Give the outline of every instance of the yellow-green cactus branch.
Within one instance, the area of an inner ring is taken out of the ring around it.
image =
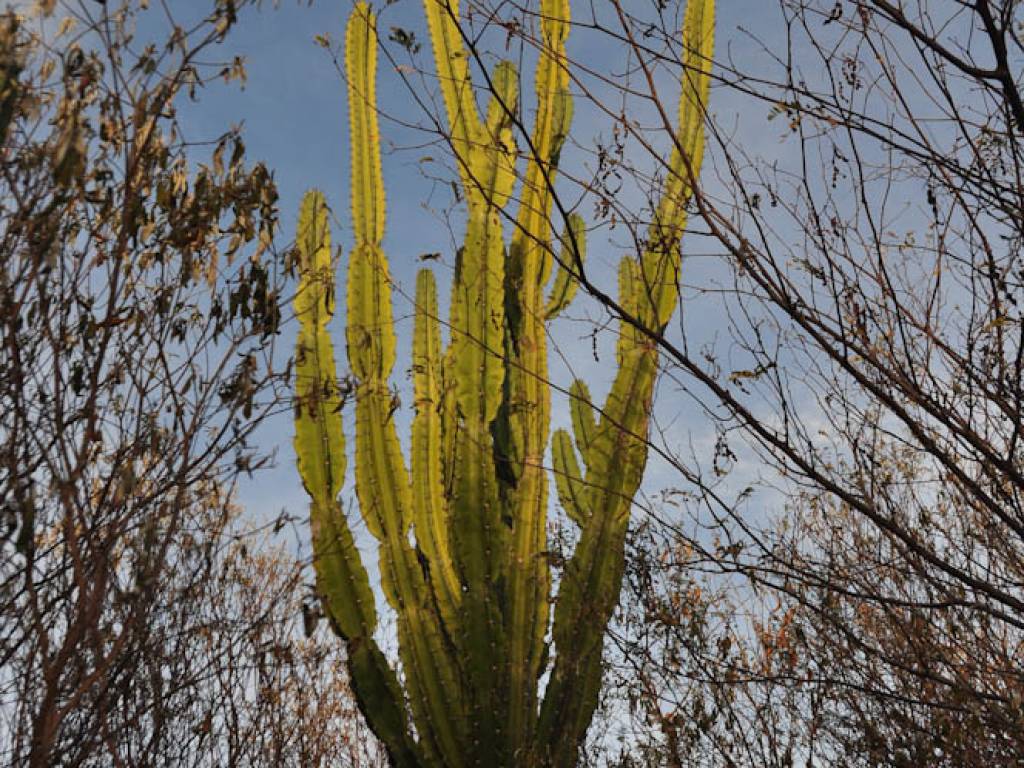
[[[542,49],[539,54],[535,79],[536,115],[531,138],[531,150],[521,191],[516,231],[513,236],[513,250],[522,253],[524,275],[542,285],[547,282],[551,260],[548,248],[549,225],[554,177],[563,144],[567,138],[573,115],[573,101],[568,89],[569,73],[565,56],[565,46],[571,19],[569,0],[541,0]]]
[[[586,233],[584,220],[578,214],[572,213],[569,217],[568,227],[561,237],[562,244],[560,258],[560,263],[544,312],[546,319],[554,319],[570,304],[576,293],[579,285],[578,276],[586,257]]]
[[[693,180],[699,176],[703,155],[704,138],[703,121],[710,88],[710,71],[714,40],[714,0],[693,0],[687,4],[682,37],[683,52],[682,91],[679,104],[679,124],[671,157],[667,182],[647,236],[648,245],[641,259],[641,273],[648,299],[639,306],[640,320],[645,327],[660,330],[669,321],[678,300],[679,262],[678,253],[679,243],[686,224],[686,205],[693,190]]]
[[[589,516],[589,509],[586,502],[582,475],[572,443],[572,439],[565,430],[556,430],[552,439],[552,457],[553,467],[559,499],[568,516],[583,529]]]
[[[487,112],[487,135],[490,145],[476,153],[471,168],[474,184],[480,186],[487,204],[495,208],[502,208],[508,203],[515,181],[516,145],[512,128],[518,94],[519,79],[517,70],[511,62],[503,61],[496,67],[491,79],[492,93]]]
[[[469,177],[469,168],[473,155],[485,142],[484,129],[481,123],[469,70],[469,57],[464,47],[459,25],[459,0],[424,0],[424,6],[435,59],[439,82],[448,115],[451,143],[463,177],[463,186],[467,188],[474,186]]]
[[[364,570],[354,564],[359,561],[346,525],[339,525],[340,509],[337,498],[343,484],[346,465],[345,443],[340,421],[336,416],[342,407],[331,340],[326,327],[334,308],[334,284],[326,204],[321,193],[312,190],[305,197],[301,207],[297,239],[300,282],[294,303],[300,326],[295,359],[296,394],[295,405],[295,448],[300,475],[311,500],[311,520],[317,555],[314,563],[318,576],[318,583],[334,625],[347,637],[372,634],[376,625],[374,599]]]
[[[326,508],[336,499],[343,482],[346,463],[344,439],[340,423],[329,414],[341,406],[332,343],[326,327],[334,313],[334,280],[326,204],[320,191],[310,191],[302,202],[297,237],[300,282],[294,304],[300,327],[296,358],[296,448],[300,472],[307,491],[319,506]]]
[[[375,18],[366,3],[357,3],[346,31],[345,59],[348,77],[349,126],[351,141],[351,204],[353,228],[356,240],[378,244],[384,239],[385,201],[380,159],[380,139],[376,103],[376,70],[377,42]]]
[[[408,535],[414,518],[411,487],[392,416],[396,407],[387,382],[396,359],[389,268],[381,246],[384,229],[384,196],[380,173],[379,140],[375,103],[376,53],[375,16],[360,2],[352,14],[346,37],[350,116],[352,127],[352,167],[359,170],[352,175],[352,210],[356,243],[349,257],[346,336],[349,362],[356,379],[356,494],[367,528],[380,543],[379,556],[382,590],[397,615],[400,649],[410,706],[418,726],[422,751],[432,760],[443,760],[450,765],[461,765],[462,740],[459,734],[464,725],[456,715],[461,697],[451,648],[447,643],[437,605]]]
[[[640,264],[638,260],[630,255],[620,259],[618,278],[619,302],[621,308],[628,317],[639,318],[642,304],[649,303],[647,290],[642,278]],[[628,353],[642,343],[643,333],[634,325],[623,321],[620,326],[616,350],[617,364],[622,367]]]
[[[326,326],[333,314],[335,291],[326,205],[322,194],[314,190],[305,196],[301,208],[297,239],[300,281],[294,305],[300,324],[295,360],[296,394],[294,443],[300,474],[311,499],[311,525],[317,586],[333,628],[348,642],[353,690],[373,729],[381,739],[396,765],[419,765],[418,748],[409,735],[409,725],[398,681],[373,638],[377,620],[375,602],[369,579],[337,498],[344,480],[346,461],[344,437],[340,417],[342,403],[330,337]]]
[[[576,446],[588,468],[591,463],[591,448],[597,434],[597,430],[594,407],[591,400],[589,389],[584,381],[575,378],[569,390],[570,401],[569,405]]]
[[[442,355],[435,281],[432,272],[422,269],[417,276],[413,352],[414,416],[411,443],[414,520],[416,541],[427,561],[438,604],[449,638],[458,639],[458,614],[461,602],[461,585],[452,558],[450,542],[450,519],[443,476],[442,399]]]

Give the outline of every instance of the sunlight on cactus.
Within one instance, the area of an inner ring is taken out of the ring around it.
[[[502,226],[517,178],[512,118],[520,78],[511,62],[503,62],[490,74],[492,97],[485,114],[478,113],[454,0],[423,0],[467,210],[466,231],[451,289],[450,344],[442,349],[433,273],[423,269],[417,278],[412,370],[415,408],[408,468],[395,429],[389,380],[396,358],[388,261],[382,250],[386,214],[376,108],[376,19],[366,3],[356,3],[346,35],[355,247],[348,258],[346,340],[355,396],[355,481],[360,514],[379,545],[380,590],[396,615],[401,681],[373,638],[377,620],[374,592],[338,500],[346,465],[338,377],[326,325],[333,311],[334,290],[325,200],[318,191],[306,194],[298,234],[301,280],[295,304],[301,327],[296,354],[296,449],[301,477],[310,496],[317,585],[334,628],[347,641],[352,681],[361,709],[397,766],[572,766],[593,715],[600,687],[602,640],[618,598],[632,498],[641,484],[658,354],[653,342],[622,320],[615,379],[605,404],[597,408],[581,380],[571,385],[573,436],[561,429],[551,439],[557,497],[580,530],[579,543],[559,579],[552,624],[552,578],[546,536],[549,470],[543,466],[551,425],[545,324],[572,302],[585,253],[585,222],[570,215],[558,249],[551,246],[552,182],[573,115],[564,45],[569,29],[569,0],[541,0],[543,48],[534,79],[537,109],[528,162],[518,196],[515,234],[506,246]],[[643,253],[621,266],[619,305],[644,327],[660,333],[678,301],[679,248],[691,178],[699,173],[713,34],[713,0],[689,0],[683,32],[686,71],[670,175]]]

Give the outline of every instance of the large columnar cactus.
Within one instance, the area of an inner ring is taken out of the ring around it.
[[[583,221],[570,215],[562,232],[556,277],[550,223],[557,161],[573,115],[564,45],[569,29],[569,0],[540,0],[543,45],[535,77],[536,114],[511,242],[506,246],[502,229],[517,177],[513,129],[519,77],[511,63],[500,63],[489,77],[491,100],[485,115],[479,114],[459,25],[458,0],[423,0],[467,209],[465,243],[458,253],[450,301],[450,344],[442,349],[434,275],[423,269],[417,278],[412,369],[415,407],[408,468],[395,429],[389,379],[395,360],[389,267],[381,247],[386,219],[375,100],[376,20],[366,3],[356,3],[346,34],[352,168],[352,211],[355,245],[348,262],[347,352],[355,387],[355,481],[360,513],[379,546],[380,591],[396,615],[401,681],[377,645],[375,595],[338,500],[346,463],[339,387],[326,325],[333,311],[333,278],[325,201],[317,191],[303,201],[298,234],[301,282],[295,303],[301,326],[296,359],[296,448],[303,482],[310,495],[317,582],[331,624],[348,643],[350,673],[360,707],[397,766],[572,766],[594,711],[601,680],[602,639],[619,594],[631,500],[640,485],[657,360],[656,346],[628,320],[621,322],[617,373],[603,409],[593,406],[583,381],[571,384],[573,436],[559,429],[551,447],[558,498],[580,531],[579,544],[561,575],[550,638],[552,585],[547,541],[548,475],[543,465],[551,426],[545,325],[572,300],[586,249]],[[677,277],[686,201],[700,165],[713,29],[713,0],[689,0],[683,33],[687,59],[670,176],[640,259],[626,258],[620,270],[619,304],[635,322],[657,334],[667,324],[678,298]]]

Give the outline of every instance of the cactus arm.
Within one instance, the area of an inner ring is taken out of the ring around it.
[[[569,215],[568,230],[563,233],[560,263],[544,311],[545,318],[549,320],[554,319],[570,304],[578,289],[578,280],[573,276],[582,264],[586,257],[585,225],[582,218],[574,213]]]
[[[473,182],[483,192],[486,202],[494,208],[504,208],[510,197],[515,181],[516,146],[512,130],[512,119],[515,112],[519,81],[515,65],[509,61],[501,61],[491,75],[492,96],[488,104],[487,119],[487,134],[490,144],[477,152],[472,166]],[[473,191],[467,190],[467,197]]]
[[[597,433],[597,429],[594,412],[589,390],[585,382],[579,379],[575,379],[569,390],[570,402],[570,412],[576,445],[587,467],[591,462],[591,447]]]
[[[500,406],[505,367],[502,356],[505,309],[503,305],[504,249],[501,239],[501,223],[495,212],[480,209],[471,211],[461,263],[455,278],[451,306],[451,345],[450,370],[457,406],[463,417],[463,427],[479,430],[484,443],[478,448],[487,449],[487,431]],[[480,456],[489,466],[493,464],[489,450],[482,450]],[[464,469],[462,462],[457,462],[459,469]]]
[[[552,454],[553,468],[559,500],[568,515],[581,529],[585,527],[589,513],[589,509],[585,502],[585,495],[581,472],[569,434],[563,430],[556,430],[552,440]]]
[[[424,7],[438,74],[439,82],[449,121],[451,143],[459,164],[464,187],[471,186],[469,167],[473,156],[485,140],[470,76],[468,55],[464,47],[459,26],[459,0],[424,0]]]
[[[453,499],[457,465],[456,460],[456,449],[459,426],[458,410],[454,377],[454,351],[450,344],[441,360],[441,381],[440,406],[442,447],[441,454],[444,490],[446,498]]]
[[[639,319],[641,313],[641,305],[650,306],[649,299],[642,277],[640,264],[638,260],[630,255],[620,259],[618,279],[619,301],[625,315]],[[628,353],[641,343],[642,333],[634,326],[627,323],[620,323],[619,334],[616,349],[616,364],[621,368]]]
[[[300,474],[306,490],[317,507],[325,511],[334,504],[341,489],[346,466],[345,445],[339,413],[341,405],[332,343],[326,327],[333,314],[334,290],[326,205],[322,193],[310,190],[304,197],[301,208],[297,240],[300,282],[294,304],[300,327],[296,358],[296,434],[294,443]]]
[[[645,327],[660,331],[670,319],[678,300],[679,244],[686,225],[686,204],[692,192],[692,180],[699,176],[703,155],[704,138],[703,121],[710,88],[710,72],[714,41],[714,0],[690,0],[687,6],[682,34],[683,56],[682,91],[679,103],[679,126],[670,160],[668,179],[647,237],[648,246],[641,259],[641,272],[650,300],[640,307],[642,313],[639,318]]]
[[[671,173],[659,207],[659,222],[664,225],[674,223],[676,231],[681,235],[686,223],[678,221],[692,192],[692,181],[699,177],[705,137],[703,127],[704,116],[709,97],[711,64],[714,46],[714,29],[715,7],[714,0],[690,0],[687,7],[683,32],[683,61],[682,88],[678,113],[678,132],[670,161]]]
[[[375,736],[384,744],[391,762],[396,768],[417,768],[427,764],[423,751],[411,738],[407,716],[398,681],[386,658],[374,641],[352,640],[348,642],[348,666],[352,687],[361,710],[367,718],[367,722]]]
[[[382,590],[397,615],[400,651],[410,703],[426,764],[461,765],[459,694],[450,648],[446,645],[433,597],[408,537],[412,516],[411,491],[393,420],[394,405],[387,383],[396,358],[388,264],[381,248],[385,216],[375,95],[376,65],[375,18],[366,3],[359,2],[352,13],[346,36],[346,59],[352,144],[352,214],[356,243],[349,259],[346,339],[351,370],[359,382],[356,388],[356,490],[361,512],[370,532],[378,539]]]
[[[348,644],[353,690],[372,727],[384,744],[395,765],[416,765],[417,749],[408,736],[409,729],[398,681],[372,636],[376,626],[375,602],[367,574],[337,499],[344,479],[346,460],[340,413],[342,404],[337,385],[333,348],[326,326],[334,311],[334,284],[326,205],[321,192],[311,191],[305,195],[301,208],[298,237],[300,283],[294,304],[300,325],[296,359],[296,387],[295,448],[299,472],[311,500],[311,525],[317,586],[332,626]]]
[[[493,422],[501,400],[501,385],[504,378],[504,363],[501,357],[505,320],[503,286],[505,275],[503,233],[499,210],[507,203],[514,181],[513,157],[515,152],[509,128],[509,116],[492,101],[488,123],[493,140],[487,151],[479,155],[487,161],[476,166],[477,175],[465,188],[469,208],[466,238],[457,262],[451,312],[452,337],[451,346],[452,377],[460,410],[467,418],[485,426]],[[515,69],[504,61],[496,70],[494,81],[503,103],[514,104],[516,92]]]
[[[342,403],[338,389],[333,347],[326,326],[333,314],[334,290],[326,204],[320,191],[309,191],[301,205],[298,238],[300,284],[294,302],[300,325],[296,358],[296,407],[294,444],[300,476],[311,499],[311,523],[319,588],[332,619],[346,638],[372,635],[376,625],[374,598],[365,572],[337,500],[343,483],[346,464],[345,444],[340,415]]]
[[[351,153],[351,211],[355,241],[379,244],[383,240],[386,206],[380,159],[380,144],[376,105],[376,18],[365,2],[358,2],[350,17],[346,32],[345,60],[348,83],[349,124]]]
[[[365,243],[357,246],[349,258],[347,335],[350,365],[359,382],[356,388],[356,489],[360,509],[369,530],[380,542],[379,557],[382,591],[397,615],[400,655],[405,671],[405,681],[421,745],[430,765],[440,762],[440,754],[457,754],[459,749],[449,700],[457,700],[457,687],[438,618],[434,613],[428,586],[408,539],[412,505],[408,474],[403,461],[393,419],[392,396],[386,383],[394,358],[386,353],[394,346],[387,264],[379,247]]]
[[[646,439],[658,359],[656,347],[624,320],[620,324],[618,370],[588,454],[587,501],[591,512],[576,549],[562,577],[552,634],[558,654],[540,714],[539,737],[545,757],[555,764],[572,764],[596,705],[601,676],[602,639],[618,598],[624,566],[624,547],[632,498],[639,488],[646,459]],[[658,207],[658,216],[639,264],[627,259],[620,273],[620,304],[649,328],[660,331],[669,320],[678,296],[677,276],[681,259],[678,245],[685,222],[685,204],[691,190],[689,170],[699,169],[702,149],[703,104],[707,98],[709,83],[708,70],[713,41],[713,0],[689,0],[682,35],[690,65],[699,60],[701,73],[684,72],[677,149],[672,158],[672,181]]]
[[[461,599],[461,586],[452,559],[449,542],[449,515],[442,472],[442,421],[440,411],[442,405],[441,350],[436,290],[433,274],[428,270],[421,270],[417,277],[413,353],[413,377],[416,414],[413,421],[411,438],[414,523],[417,543],[429,563],[430,580],[434,587],[439,608],[449,637],[458,638],[457,616]]]
[[[531,149],[521,192],[516,229],[512,238],[512,252],[518,256],[512,261],[522,274],[517,277],[522,290],[532,292],[535,285],[544,285],[548,279],[551,261],[548,245],[550,229],[549,220],[552,202],[552,186],[562,146],[567,138],[573,115],[573,102],[568,90],[569,75],[565,59],[565,43],[569,32],[571,15],[569,0],[542,0],[541,5],[543,48],[540,53],[535,74],[536,116],[531,138]],[[524,296],[525,303],[532,295]]]

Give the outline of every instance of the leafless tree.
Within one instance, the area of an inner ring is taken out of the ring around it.
[[[710,462],[674,460],[698,491],[688,508],[695,522],[715,533],[695,539],[708,558],[772,591],[775,618],[754,625],[757,654],[740,678],[789,681],[790,717],[803,730],[803,741],[787,754],[857,765],[1016,765],[1021,758],[1022,620],[1021,400],[1021,146],[1019,4],[980,1],[971,3],[781,2],[784,36],[765,38],[757,69],[724,53],[716,64],[724,92],[737,92],[784,136],[774,155],[754,154],[722,119],[714,120],[719,185],[707,178],[696,203],[701,221],[731,275],[724,294],[730,334],[696,352],[693,322],[658,337],[672,375],[716,423],[717,441]],[[659,62],[664,53],[622,27],[639,62]],[[786,502],[766,525],[758,516],[772,502],[772,486]],[[742,468],[760,460],[766,482],[742,480]],[[783,700],[761,691],[762,705],[783,707]]]
[[[238,479],[261,468],[268,459],[251,438],[271,409],[288,405],[277,395],[285,374],[274,367],[274,342],[281,322],[287,254],[274,248],[277,197],[271,174],[262,164],[247,164],[242,136],[233,129],[208,141],[188,141],[175,113],[181,98],[199,99],[209,79],[243,77],[241,61],[216,62],[217,46],[256,1],[211,2],[207,14],[191,27],[177,24],[167,4],[145,11],[146,2],[49,2],[28,14],[0,14],[0,605],[0,763],[31,766],[365,765],[379,763],[372,741],[363,737],[333,645],[300,632],[306,571],[249,529],[232,501]],[[148,42],[134,38],[141,12],[160,15],[168,39]]]
[[[1010,765],[1022,760],[1024,601],[1024,455],[1021,444],[1024,390],[1022,93],[1024,5],[1001,0],[780,0],[768,14],[759,4],[756,29],[720,27],[708,120],[708,159],[692,205],[693,223],[685,240],[680,319],[668,327],[642,329],[663,352],[664,374],[652,446],[680,480],[671,505],[642,499],[667,553],[689,552],[658,565],[647,582],[659,611],[681,600],[703,616],[695,626],[680,603],[646,661],[677,665],[645,681],[654,701],[641,708],[659,730],[658,759],[670,764],[695,756],[719,764]],[[555,217],[578,208],[588,214],[591,267],[569,264],[599,308],[577,318],[606,328],[608,318],[627,317],[602,269],[611,254],[641,250],[668,167],[680,70],[680,2],[573,4],[573,37],[588,39],[571,68],[576,106],[600,126],[562,153]],[[472,1],[463,7],[463,32],[479,67],[507,54],[528,62],[541,43],[535,3]],[[697,599],[689,589],[702,570],[713,575],[705,596],[728,584],[733,596]],[[699,700],[716,709],[703,734],[685,734],[700,718],[685,706]],[[430,72],[410,44],[401,65]],[[642,620],[632,625],[634,641],[657,630]],[[689,428],[669,430],[669,417],[687,416]],[[422,123],[443,142],[440,119]],[[732,620],[706,622],[730,607]],[[693,625],[706,634],[683,643]],[[647,663],[624,655],[627,670]]]

